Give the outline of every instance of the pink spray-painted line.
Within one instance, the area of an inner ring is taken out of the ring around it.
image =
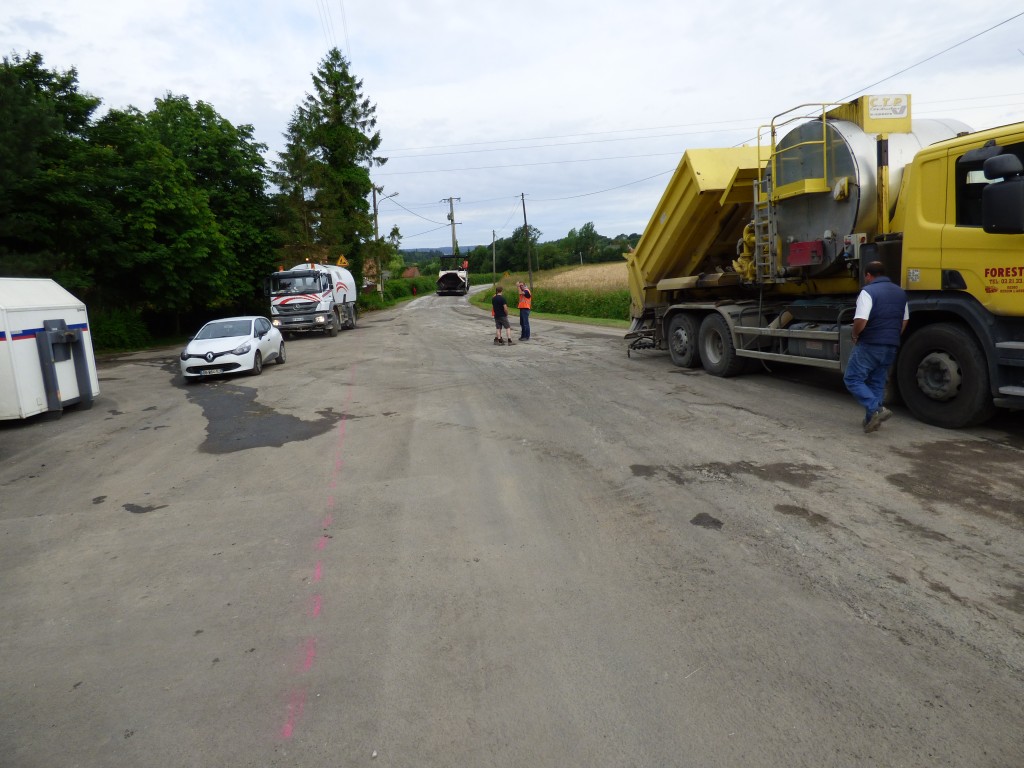
[[[311,637],[312,638],[307,638],[305,645],[305,659],[303,665],[303,671],[307,672],[311,669],[316,656],[316,639]]]
[[[291,692],[287,706],[287,716],[286,721],[281,730],[281,736],[285,739],[291,739],[294,733],[295,727],[298,720],[301,716],[304,709],[306,694],[305,690],[299,690]]]
[[[315,618],[319,616],[322,608],[322,596],[318,594],[312,596],[309,604],[309,608],[307,613],[309,617]]]
[[[299,720],[303,713],[307,696],[306,687],[293,690],[289,697],[286,720],[280,731],[281,737],[289,740],[293,737]],[[334,463],[334,472],[329,481],[329,486],[333,491],[337,486],[338,474],[345,463],[341,457],[344,440],[346,419],[342,418],[339,423],[338,432],[337,457]],[[311,672],[316,656],[317,639],[309,636],[304,643],[305,658],[303,664],[303,673]],[[312,597],[307,614],[317,618],[322,610],[323,598],[319,593]],[[350,368],[350,378],[344,406],[346,414],[352,399],[352,387],[355,370]],[[314,583],[322,580],[323,570],[323,560],[317,560],[314,569]],[[317,538],[316,550],[325,550],[328,538],[325,534]],[[323,521],[322,529],[328,529],[333,522],[332,514],[328,512]],[[335,497],[329,494],[328,501],[331,510],[335,505]]]

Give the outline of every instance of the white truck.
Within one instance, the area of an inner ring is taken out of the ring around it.
[[[357,292],[354,277],[347,269],[334,265],[302,263],[290,269],[276,272],[265,279],[265,294],[270,300],[271,323],[286,335],[299,332],[321,332],[330,336],[336,336],[339,329],[351,329],[356,327],[357,317]]]
[[[440,268],[436,291],[437,295],[467,295],[470,285],[468,270],[468,261],[456,254],[451,256],[442,256],[440,260]]]

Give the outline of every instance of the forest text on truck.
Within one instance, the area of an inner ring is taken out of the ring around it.
[[[782,114],[758,132],[757,147],[687,150],[635,250],[626,255],[631,297],[630,349],[668,348],[673,362],[724,377],[738,374],[752,360],[783,361],[842,371],[850,354],[853,313],[866,264],[877,259],[908,293],[911,315],[894,370],[897,393],[916,418],[948,429],[976,425],[988,420],[998,407],[1024,408],[1024,122],[977,132],[953,120],[912,120],[909,95],[865,96],[849,103],[803,105]]]
[[[349,329],[356,327],[357,317],[355,280],[349,270],[333,265],[302,263],[288,270],[275,272],[265,279],[265,293],[270,299],[271,322],[286,335],[295,332],[322,332],[331,336],[336,336],[340,328]]]

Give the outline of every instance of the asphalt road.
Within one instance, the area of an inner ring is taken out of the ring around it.
[[[1005,415],[986,428],[951,433],[915,422],[902,409],[873,436],[861,433],[859,409],[834,376],[794,368],[724,380],[674,368],[663,352],[626,356],[622,332],[534,319],[534,341],[495,348],[490,318],[460,298],[426,296],[399,308],[366,316],[355,331],[288,342],[288,362],[261,375],[183,384],[174,350],[153,350],[100,363],[101,394],[91,411],[69,410],[61,420],[0,424],[0,764],[6,768],[217,766],[559,766],[745,766],[1021,766],[1024,756],[1024,417]]]

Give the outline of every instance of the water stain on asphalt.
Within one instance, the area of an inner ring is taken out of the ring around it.
[[[776,504],[775,510],[784,515],[800,518],[804,520],[814,527],[825,525],[833,525],[828,517],[811,511],[803,507],[787,504]]]
[[[633,464],[630,468],[635,477],[644,477],[649,478],[661,475],[679,485],[686,485],[686,480],[678,471],[671,467],[647,465]]]
[[[1024,506],[1020,501],[1020,488],[1024,473],[1021,469],[1022,458],[1020,450],[1002,444],[965,438],[920,444],[905,448],[893,448],[893,453],[910,460],[912,466],[907,472],[890,474],[887,479],[898,488],[926,503],[937,504],[955,499],[959,505],[991,517],[1007,516],[1024,523]]]
[[[143,506],[130,503],[127,503],[122,506],[125,510],[133,514],[142,514],[165,508],[169,505]]]
[[[305,421],[293,415],[279,413],[257,401],[257,390],[224,381],[208,381],[184,386],[188,400],[200,406],[207,421],[207,436],[199,450],[206,453],[221,454],[264,447],[280,447],[288,443],[306,440],[326,433],[340,421],[351,417],[328,408],[315,411],[319,418],[312,421]]]
[[[721,530],[723,526],[722,521],[704,512],[698,514],[690,520],[690,524],[712,530]]]

